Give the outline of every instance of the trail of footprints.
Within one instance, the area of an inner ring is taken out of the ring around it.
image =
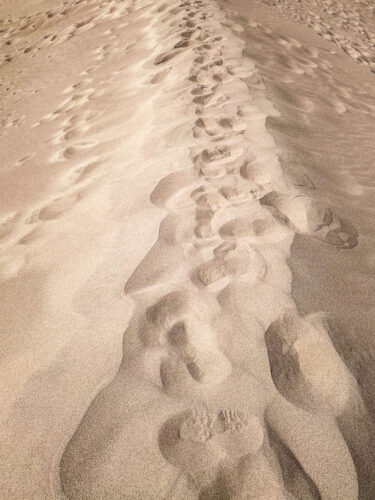
[[[16,18],[9,15],[6,19],[0,20],[0,43],[3,48],[0,64],[12,63],[16,58],[27,54],[32,57],[43,48],[63,43],[77,35],[94,28],[104,21],[116,20],[131,10],[131,5],[123,0],[97,0],[93,2],[86,0],[78,0],[72,1],[66,0],[59,6],[32,15]]]
[[[161,224],[159,240],[128,282],[125,289],[135,302],[135,313],[124,339],[138,337],[142,345],[140,377],[149,371],[155,374],[160,392],[175,402],[188,401],[186,409],[172,414],[162,427],[157,438],[161,454],[185,479],[187,489],[180,498],[329,499],[356,499],[358,492],[356,473],[347,445],[335,421],[352,398],[357,398],[356,383],[336,353],[321,318],[299,318],[290,296],[289,273],[285,260],[295,233],[300,232],[338,249],[351,249],[358,243],[355,228],[296,189],[282,174],[272,140],[263,125],[270,106],[261,95],[261,81],[253,63],[243,57],[243,43],[233,34],[241,27],[230,25],[223,12],[204,0],[186,0],[171,9],[165,3],[156,9],[162,23],[172,33],[173,45],[153,58],[157,71],[151,83],[162,86],[164,78],[186,60],[190,64],[188,80],[183,82],[184,96],[195,116],[190,131],[195,144],[191,149],[191,164],[160,181],[151,196],[153,203],[166,208],[169,213]],[[69,450],[75,445],[74,437],[62,461],[61,476],[63,488],[70,498],[83,498],[74,494],[77,479]],[[328,367],[332,372],[329,384],[323,376]],[[150,261],[156,266],[150,277]],[[317,465],[315,454],[323,458]],[[176,482],[170,488],[179,489]]]
[[[102,22],[107,24],[114,20],[118,20],[115,29],[108,29],[104,34],[108,43],[91,50],[94,65],[81,72],[75,83],[65,89],[59,106],[31,125],[32,128],[50,124],[57,124],[57,130],[47,142],[53,146],[54,151],[48,162],[54,167],[60,164],[67,169],[63,187],[54,199],[50,199],[24,212],[5,214],[0,222],[0,280],[12,279],[25,264],[25,245],[37,239],[40,235],[40,223],[57,219],[70,210],[85,194],[85,190],[93,180],[97,179],[103,172],[104,157],[96,155],[95,148],[98,144],[92,137],[92,129],[101,119],[97,114],[93,105],[93,100],[100,98],[106,91],[90,73],[100,68],[104,62],[119,49],[118,31],[127,25],[127,13],[131,12],[131,4],[112,0],[102,0],[89,4],[83,0],[73,2],[66,2],[58,8],[16,20],[9,18],[9,28],[5,20],[0,34],[6,41],[9,37],[12,43],[5,41],[6,47],[13,47],[18,44],[20,35],[26,40],[28,35],[33,36],[33,30],[43,28],[51,20],[56,30],[59,25],[54,18],[71,23],[73,19],[83,18],[74,24],[75,30],[69,32],[69,37],[62,38],[66,30],[62,29],[49,43],[60,43],[85,30],[97,26]],[[0,124],[0,128],[8,128],[22,125],[25,116],[16,118],[10,113]],[[33,159],[38,153],[34,152],[19,159],[14,166],[16,168]],[[45,36],[41,43],[32,49],[42,48],[48,41]],[[22,51],[13,53],[12,59],[17,55],[23,55]],[[91,22],[85,20],[88,15]],[[31,49],[24,52],[30,53]]]
[[[0,223],[0,242],[2,254],[0,262],[0,278],[4,280],[15,276],[24,263],[25,257],[22,250],[25,245],[37,238],[40,222],[53,220],[58,218],[73,207],[84,195],[84,190],[96,177],[98,168],[103,162],[103,157],[99,160],[90,151],[97,143],[92,140],[86,140],[92,122],[90,109],[85,105],[89,102],[90,96],[95,93],[95,89],[90,87],[91,79],[83,78],[79,82],[66,89],[64,99],[60,107],[35,124],[37,126],[52,120],[63,120],[57,132],[49,142],[58,147],[58,151],[49,159],[52,165],[69,160],[72,164],[72,168],[68,169],[65,184],[68,184],[55,199],[46,200],[38,208],[5,216]],[[16,167],[32,159],[37,154],[33,153],[20,159],[17,163]],[[16,266],[13,262],[21,264]]]
[[[331,0],[327,5],[320,0],[315,0],[309,3],[307,7],[290,0],[262,0],[266,3],[278,7],[282,15],[292,18],[312,28],[314,31],[325,39],[331,41],[343,49],[345,53],[361,64],[367,66],[374,74],[375,70],[375,55],[374,51],[375,43],[375,34],[373,30],[373,4],[369,1],[351,2],[346,3],[346,0]]]

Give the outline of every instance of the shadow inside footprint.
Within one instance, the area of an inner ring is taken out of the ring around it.
[[[320,494],[316,486],[291,451],[281,440],[271,428],[268,429],[269,442],[277,457],[280,465],[284,482],[286,488],[293,496],[293,498],[298,498],[306,500],[321,500]]]
[[[179,53],[177,52],[167,52],[159,55],[155,58],[154,63],[156,65],[158,65],[168,61],[174,57]]]

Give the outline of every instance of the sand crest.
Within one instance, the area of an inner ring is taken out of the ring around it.
[[[370,138],[375,97],[371,91],[371,30],[356,12],[370,10],[366,4],[338,15],[335,1],[318,16],[318,1],[307,7],[288,0],[269,2],[183,0],[178,5],[163,1],[69,0],[58,6],[49,0],[0,2],[4,109],[0,120],[3,134],[0,211],[0,288],[2,292],[1,336],[0,497],[7,499],[158,499],[351,500],[374,497],[373,386],[372,350],[366,353],[366,335],[348,333],[339,321],[357,310],[337,285],[338,275],[321,272],[361,262],[362,275],[373,271],[370,230],[363,229],[366,218],[357,207],[371,200],[373,181],[369,169],[340,171],[334,148],[345,155],[354,139]],[[358,271],[345,274],[345,286],[352,287],[365,315],[373,310]],[[363,75],[363,89],[347,83],[355,65]],[[333,306],[328,291],[331,277],[339,296]],[[352,58],[335,59],[337,46],[342,47]],[[322,259],[315,276],[308,266]],[[294,22],[281,19],[280,14],[293,13]],[[345,38],[338,17],[349,26]],[[350,115],[357,128],[357,137],[350,130]],[[325,124],[327,133],[315,137]],[[325,166],[331,158],[335,169]]]

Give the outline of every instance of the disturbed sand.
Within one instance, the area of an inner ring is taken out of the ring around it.
[[[58,6],[51,0],[4,0],[0,2],[1,71],[0,226],[1,353],[0,364],[0,497],[6,499],[164,499],[347,500],[375,498],[375,340],[375,258],[373,222],[375,209],[373,160],[375,151],[374,12],[371,3],[318,0],[313,2],[232,0],[226,1],[67,0]]]

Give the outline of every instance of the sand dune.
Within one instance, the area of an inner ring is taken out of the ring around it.
[[[375,496],[373,435],[374,385],[372,330],[374,324],[372,159],[375,99],[372,69],[372,31],[365,14],[373,11],[366,3],[344,6],[338,2],[303,4],[289,0],[276,2],[184,0],[179,4],[141,0],[68,0],[57,6],[49,0],[18,2],[0,1],[2,55],[1,181],[0,218],[1,357],[0,496],[7,499],[181,499],[329,500],[370,499]]]
[[[346,0],[334,1],[315,0],[307,5],[289,0],[260,0],[266,4],[277,7],[280,13],[288,19],[292,18],[299,22],[308,26],[324,39],[334,43],[348,55],[375,73],[374,49],[375,35],[373,22],[374,12],[374,7],[371,1],[359,1],[351,2]],[[279,43],[286,44],[281,37]],[[330,51],[335,52],[334,46]]]

